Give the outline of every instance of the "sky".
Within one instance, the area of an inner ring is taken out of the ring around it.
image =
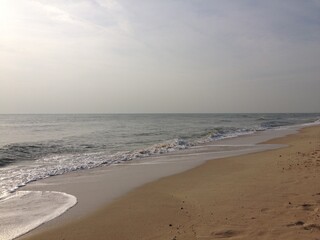
[[[262,112],[320,112],[320,0],[185,0],[0,0],[0,113],[191,113]]]

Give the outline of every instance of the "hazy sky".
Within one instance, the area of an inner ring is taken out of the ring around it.
[[[150,112],[320,112],[320,0],[138,0],[0,0],[0,113],[117,113]]]

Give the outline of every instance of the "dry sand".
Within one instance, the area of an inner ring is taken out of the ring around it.
[[[129,193],[79,221],[68,223],[61,227],[32,236],[26,239],[66,240],[99,239],[121,240],[144,239],[217,239],[225,238],[236,239],[320,239],[320,127],[310,127],[304,129],[298,134],[281,138],[267,142],[274,144],[288,144],[289,146],[285,148],[223,159],[213,160],[191,170],[147,184]]]

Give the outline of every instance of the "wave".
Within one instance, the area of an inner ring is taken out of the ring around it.
[[[181,150],[218,140],[245,135],[252,134],[258,131],[263,131],[267,129],[287,125],[290,121],[277,121],[268,121],[251,128],[223,127],[217,127],[209,129],[202,133],[192,135],[188,137],[173,139],[130,151],[119,151],[111,155],[107,150],[93,152],[92,149],[96,150],[95,146],[88,144],[82,144],[75,146],[71,145],[63,146],[57,142],[51,143],[40,143],[12,144],[0,149],[0,166],[10,165],[9,171],[6,167],[0,168],[0,179],[1,183],[0,194],[0,199],[5,197],[30,182],[82,169],[89,169],[105,165],[117,164],[132,160]],[[29,165],[22,161],[33,160]]]
[[[270,128],[274,128],[278,127],[287,126],[294,124],[294,122],[286,121],[282,120],[284,121],[270,120],[272,121],[268,121],[261,123],[261,127],[268,128],[268,129]]]
[[[130,151],[124,151],[111,154],[104,152],[79,153],[57,154],[50,154],[46,156],[43,156],[32,162],[32,164],[26,164],[20,161],[15,164],[11,165],[9,171],[4,168],[0,169],[0,178],[2,187],[0,190],[0,199],[4,198],[14,192],[19,188],[31,182],[57,175],[59,175],[82,169],[89,169],[105,165],[117,164],[136,159],[177,151],[201,144],[225,138],[235,137],[240,135],[249,134],[255,132],[251,129],[223,128],[215,128],[205,134],[200,138],[187,140],[187,139],[178,138],[166,141],[143,148]],[[24,146],[11,146],[7,149],[18,151],[18,155],[22,154],[22,153],[27,155],[36,152],[37,154],[40,148],[41,147],[27,144]],[[50,153],[58,151],[54,150]],[[0,161],[4,161],[3,157]],[[48,147],[44,149],[47,151]]]
[[[266,121],[268,119],[265,117],[260,117],[255,120],[257,121]]]
[[[83,153],[96,148],[93,144],[77,144],[77,145],[70,143],[56,141],[48,142],[21,143],[17,143],[4,146],[0,148],[0,167],[13,163],[17,162],[34,160],[46,156],[54,154],[76,153],[79,152]]]
[[[46,191],[43,192],[39,191],[18,191],[7,198],[3,200],[0,200],[0,217],[1,215],[0,224],[0,240],[10,240],[18,237],[41,225],[42,224],[51,220],[62,214],[72,207],[77,203],[77,199],[72,195],[60,192]]]

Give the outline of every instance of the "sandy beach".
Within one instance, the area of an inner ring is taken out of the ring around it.
[[[320,240],[320,19],[320,0],[302,1],[202,1],[94,0],[68,1],[22,0],[16,1],[0,0],[0,240],[182,240],[231,239],[254,240]]]
[[[319,239],[320,232],[320,126],[303,128],[300,133],[268,141],[267,144],[287,144],[289,147],[234,157],[213,160],[185,172],[164,178],[147,184],[132,191],[90,214],[76,221],[72,221],[56,228],[35,233],[22,238],[31,240],[46,239],[64,240],[75,239],[186,239],[218,239],[222,238],[243,239]]]

